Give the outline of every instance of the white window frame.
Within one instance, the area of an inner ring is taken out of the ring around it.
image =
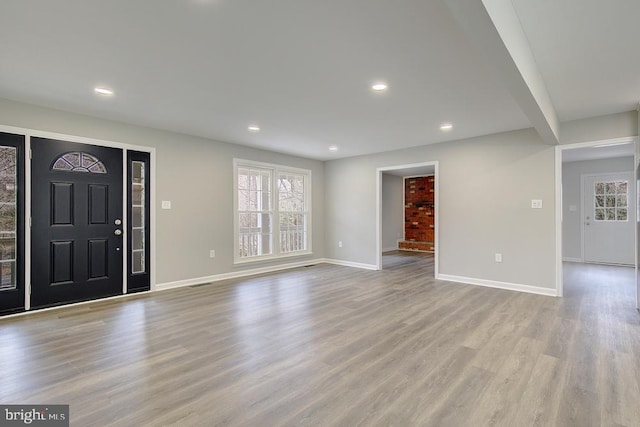
[[[311,198],[312,170],[234,158],[233,163],[233,185],[234,247],[234,264],[240,264],[271,260],[275,259],[308,255],[312,254],[312,221]],[[239,228],[238,191],[238,171],[242,168],[253,168],[268,169],[272,172],[271,205],[273,214],[272,221],[271,246],[272,254],[246,257],[240,257],[239,238],[240,232]],[[304,200],[306,219],[306,249],[292,252],[281,252],[280,243],[279,193],[278,179],[279,175],[288,173],[304,176]]]

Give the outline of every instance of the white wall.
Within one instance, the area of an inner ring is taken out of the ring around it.
[[[376,265],[376,168],[431,161],[439,161],[440,273],[444,275],[543,288],[548,290],[555,288],[554,199],[554,148],[544,144],[534,130],[530,129],[371,155],[330,161],[325,165],[326,216],[326,254],[328,258],[370,265]],[[544,208],[535,210],[530,208],[531,199],[543,199]],[[503,263],[496,263],[493,256],[498,252],[503,254]],[[343,247],[338,249],[337,240],[343,240]]]
[[[172,210],[162,210],[157,205],[157,257],[155,261],[158,284],[199,278],[251,269],[324,257],[324,163],[247,147],[89,117],[0,99],[0,125],[12,126],[152,147],[156,148],[157,169],[156,173],[157,201],[168,200],[172,202]],[[233,157],[310,169],[312,173],[313,256],[287,258],[281,261],[263,262],[233,266]],[[216,249],[216,259],[209,258],[209,249]]]
[[[564,122],[560,126],[560,143],[565,144],[583,142],[590,142],[638,135],[638,115],[635,111],[622,113]]]
[[[634,171],[634,157],[624,157],[619,158],[596,160],[571,162],[563,163],[562,171],[563,221],[562,225],[563,235],[563,259],[574,261],[582,261],[582,237],[581,232],[582,228],[581,201],[581,176],[585,174],[594,174],[601,173]],[[575,211],[570,210],[571,205],[576,207]]]
[[[398,247],[397,241],[402,239],[404,235],[404,181],[402,177],[382,173],[382,196],[381,200],[382,210],[382,252],[390,250],[397,249]]]

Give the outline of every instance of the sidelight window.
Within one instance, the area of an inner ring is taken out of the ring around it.
[[[127,292],[136,292],[149,290],[151,282],[150,270],[151,264],[150,238],[151,222],[150,214],[151,194],[150,188],[151,180],[150,168],[151,158],[151,153],[127,150],[127,170],[128,190],[127,194],[129,202],[127,215],[128,247],[127,259],[128,269]]]
[[[17,223],[17,149],[14,147],[0,146],[0,290],[16,289],[16,271]]]
[[[133,274],[137,274],[146,272],[145,248],[145,188],[147,184],[145,181],[145,162],[141,161],[132,161],[131,199],[132,207],[132,237],[131,241],[132,247],[132,264],[131,269]]]
[[[627,221],[628,217],[628,181],[601,181],[594,184],[594,217],[595,221]]]
[[[235,191],[236,197],[235,210],[236,262],[254,259],[269,258],[290,255],[309,253],[310,247],[310,171],[241,160],[234,160],[235,178]]]

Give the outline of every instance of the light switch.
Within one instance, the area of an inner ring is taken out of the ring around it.
[[[171,209],[171,201],[167,201],[163,200],[161,204],[161,208],[164,209]]]
[[[574,212],[578,211],[577,210],[577,206],[575,205],[570,205],[569,207],[569,211]]]
[[[534,199],[532,200],[531,201],[531,208],[534,209],[542,209],[543,206],[542,201],[543,200],[538,200]]]

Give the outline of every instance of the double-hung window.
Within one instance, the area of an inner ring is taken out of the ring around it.
[[[235,193],[235,262],[241,262],[310,253],[311,230],[310,211],[310,193],[311,171],[307,170],[242,160],[234,159]]]

